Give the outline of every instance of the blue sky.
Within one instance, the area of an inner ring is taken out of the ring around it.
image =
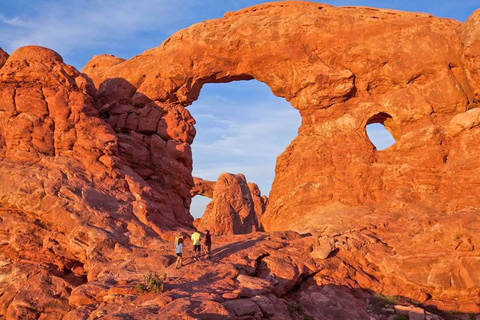
[[[159,45],[174,32],[207,19],[221,18],[224,13],[267,1],[232,0],[228,1],[208,0],[92,0],[85,1],[57,0],[0,0],[0,47],[10,53],[20,46],[34,44],[51,48],[61,54],[66,62],[80,69],[93,55],[107,53],[128,59],[146,50]],[[194,174],[205,179],[216,180],[220,172],[244,173],[248,181],[256,182],[264,194],[268,194],[273,178],[275,159],[296,135],[300,120],[298,113],[284,100],[273,95],[268,87],[257,81],[243,82],[224,84],[208,84],[203,88],[198,100],[189,108],[196,120],[197,136],[192,147],[194,158]],[[469,15],[480,6],[479,0],[416,0],[336,0],[319,2],[339,6],[349,5],[366,6],[430,13],[436,16],[452,18],[464,22]],[[368,130],[372,141],[382,148],[389,138],[378,130],[378,126]],[[196,197],[192,206],[194,216],[200,216],[208,200]]]

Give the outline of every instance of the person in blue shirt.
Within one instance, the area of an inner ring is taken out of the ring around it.
[[[183,266],[182,260],[183,252],[183,237],[179,237],[177,241],[176,248],[176,254],[177,258],[176,263],[176,269]]]

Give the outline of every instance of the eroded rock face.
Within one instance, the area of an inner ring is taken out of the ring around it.
[[[58,54],[46,48],[32,46],[21,48],[12,53],[0,70],[0,159],[1,194],[0,229],[2,248],[0,255],[0,287],[3,294],[0,301],[0,315],[10,318],[29,318],[35,315],[58,320],[71,308],[68,301],[71,290],[83,282],[102,278],[101,271],[117,269],[113,260],[122,261],[133,251],[132,247],[155,246],[161,236],[169,238],[169,230],[191,225],[191,218],[181,222],[175,217],[172,203],[167,201],[167,194],[163,191],[157,192],[131,168],[121,143],[110,126],[100,119],[93,97],[95,90],[93,84],[73,67],[66,65]],[[150,256],[158,256],[163,254],[151,249]]]
[[[27,46],[1,58],[5,61],[0,70],[0,189],[1,279],[0,316],[15,318],[41,317],[74,319],[128,313],[139,319],[158,318],[158,314],[192,316],[200,310],[207,315],[283,318],[290,310],[285,297],[306,303],[306,316],[320,316],[315,310],[326,305],[311,297],[332,295],[317,286],[339,285],[401,295],[446,309],[478,313],[479,273],[480,142],[479,97],[480,11],[475,12],[466,24],[421,14],[353,7],[337,8],[316,3],[282,2],[252,7],[181,30],[159,46],[127,61],[109,56],[96,57],[85,67],[83,76],[52,50]],[[171,294],[147,303],[133,294],[131,289],[147,270],[163,271],[172,261],[172,245],[159,239],[171,237],[170,231],[194,226],[188,212],[193,184],[191,145],[195,135],[194,120],[185,108],[197,98],[203,83],[255,79],[266,83],[275,95],[286,98],[303,116],[299,134],[277,159],[276,174],[263,224],[267,230],[294,230],[311,233],[269,233],[232,242],[230,236],[217,252],[221,263],[210,267],[200,283],[198,272],[179,272],[183,283],[172,283]],[[378,153],[366,136],[365,125],[381,121],[397,141],[392,147]],[[304,276],[313,278],[315,287],[294,295]],[[183,288],[196,288],[203,283],[200,294],[187,300]],[[40,284],[37,289],[28,286],[28,280]],[[349,304],[362,308],[362,302]]]
[[[212,199],[216,182],[214,181],[203,180],[203,179],[196,177],[194,177],[194,186],[191,190],[190,192],[192,197],[199,195]]]
[[[413,14],[394,11],[351,8],[340,8],[308,3],[285,3],[264,5],[230,14],[222,19],[205,22],[177,33],[160,46],[130,60],[115,65],[91,76],[106,79],[103,89],[104,96],[117,99],[116,86],[108,86],[109,79],[123,78],[137,89],[127,95],[132,102],[140,105],[149,99],[161,103],[175,103],[180,109],[196,99],[203,84],[254,78],[269,85],[273,93],[289,100],[293,107],[299,110],[303,120],[299,135],[279,158],[265,223],[266,229],[279,230],[289,227],[300,231],[314,228],[340,206],[374,208],[387,204],[388,212],[414,204],[408,211],[424,210],[436,212],[465,207],[464,200],[472,190],[454,182],[461,173],[455,164],[458,159],[454,150],[463,143],[464,136],[474,136],[476,128],[470,126],[454,137],[448,133],[448,126],[453,117],[477,106],[475,95],[477,66],[474,61],[478,44],[476,14],[464,25],[452,20],[438,19],[426,14]],[[383,122],[398,142],[386,151],[377,152],[365,133],[366,123]],[[265,27],[269,23],[265,16],[275,19],[275,28]],[[353,30],[347,38],[343,28],[346,24]],[[293,28],[292,21],[305,21]],[[473,144],[468,152],[476,155]],[[387,121],[378,114],[389,116]],[[475,199],[470,205],[479,206]],[[255,32],[259,28],[266,32]]]
[[[216,182],[195,178],[195,186],[191,191],[193,195],[197,194],[212,198],[212,202],[208,204],[202,217],[194,222],[196,228],[201,231],[209,230],[213,235],[236,234],[244,234],[257,231],[264,231],[261,222],[261,217],[266,208],[266,198],[262,197],[261,193],[257,185],[253,183],[247,183],[245,176],[241,174],[222,173]]]
[[[362,226],[387,224],[388,230],[382,228],[378,238],[397,253],[386,260],[374,254],[373,263],[389,274],[388,279],[416,279],[415,283],[441,300],[458,298],[459,287],[472,289],[464,297],[477,295],[468,280],[480,278],[471,261],[479,242],[476,230],[479,202],[479,162],[478,90],[478,10],[465,24],[424,14],[351,7],[339,8],[313,3],[284,2],[257,6],[228,14],[222,19],[208,21],[180,31],[158,47],[92,76],[106,79],[103,93],[107,100],[119,98],[114,86],[108,86],[108,79],[123,78],[137,89],[128,94],[128,99],[140,105],[152,100],[158,103],[171,103],[182,109],[197,99],[203,83],[255,79],[267,84],[275,95],[286,98],[300,113],[302,121],[299,134],[277,159],[276,173],[266,213],[261,218],[266,231],[291,229],[304,232],[320,229],[343,231]],[[365,125],[376,122],[383,123],[397,141],[394,145],[378,153],[366,135]],[[458,236],[473,245],[473,251],[458,251],[448,230],[436,233],[436,224],[447,223],[451,218],[461,225]],[[437,281],[432,269],[411,267],[421,262],[426,265],[435,260],[451,281]],[[467,259],[465,270],[450,258]],[[425,239],[442,238],[434,244],[421,239]],[[450,285],[462,274],[458,287]],[[410,268],[404,261],[407,256],[412,258]]]
[[[6,60],[7,60],[9,56],[7,52],[3,51],[4,50],[0,48],[0,69],[4,64]]]

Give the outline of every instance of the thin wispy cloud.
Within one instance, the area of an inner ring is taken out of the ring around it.
[[[95,53],[109,53],[108,48],[113,51],[122,46],[130,46],[133,50],[139,38],[138,35],[145,32],[158,33],[158,45],[164,40],[167,35],[177,30],[175,26],[184,17],[191,14],[187,6],[181,1],[172,2],[151,0],[137,1],[128,0],[124,1],[102,0],[82,1],[71,2],[45,1],[30,8],[26,7],[25,11],[13,16],[0,15],[0,33],[2,37],[0,45],[10,52],[22,46],[34,44],[47,47],[67,56],[81,50],[96,48],[103,50]]]
[[[279,110],[275,111],[275,108],[270,107],[262,109],[262,105],[252,105],[243,108],[253,108],[259,116],[246,122],[244,119],[240,121],[226,120],[220,122],[212,119],[211,124],[227,124],[221,127],[208,126],[202,129],[206,131],[198,135],[193,147],[199,150],[200,153],[228,150],[230,154],[235,155],[249,154],[250,156],[265,157],[276,157],[289,144],[284,142],[286,137],[293,139],[299,126],[299,115],[297,111],[290,106],[276,106]],[[197,123],[202,125],[202,121],[198,120]],[[215,110],[214,106],[211,111]]]
[[[257,81],[238,81],[227,84],[208,85],[203,88],[199,99],[188,108],[196,120],[197,135],[192,146],[194,169],[193,175],[209,180],[216,180],[221,172],[240,173],[245,174],[247,181],[258,183],[263,194],[268,194],[273,181],[276,159],[296,136],[300,123],[300,115],[288,102],[281,98],[275,97],[267,86]]]
[[[0,23],[9,26],[14,27],[27,28],[32,27],[32,25],[25,21],[24,21],[18,17],[16,17],[8,18],[1,14],[0,15]]]

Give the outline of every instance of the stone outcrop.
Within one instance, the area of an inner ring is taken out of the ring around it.
[[[143,143],[141,139],[135,142],[136,156],[130,156],[134,138],[116,135],[111,126],[102,121],[94,99],[96,90],[92,83],[71,66],[66,65],[58,54],[48,49],[30,46],[18,49],[8,59],[0,71],[1,106],[0,131],[2,169],[2,205],[36,213],[46,222],[59,223],[59,217],[64,226],[82,225],[87,223],[115,233],[119,231],[115,222],[109,220],[119,214],[123,217],[129,217],[146,226],[154,228],[158,232],[183,225],[191,226],[191,217],[171,214],[176,203],[174,197],[166,201],[167,193],[153,181],[149,183],[136,173],[144,174],[142,165],[135,162],[145,145],[149,145],[153,155],[162,156],[167,160],[187,151],[177,144],[168,143],[155,136]],[[180,167],[178,160],[173,166]]]
[[[477,13],[464,25],[456,21],[436,18],[429,15],[375,9],[339,8],[311,3],[286,2],[281,4],[268,4],[228,14],[223,19],[208,21],[175,34],[160,46],[132,59],[91,74],[91,78],[106,79],[101,89],[106,98],[118,99],[119,91],[112,81],[117,78],[126,79],[135,89],[123,95],[134,104],[141,105],[151,99],[158,104],[173,103],[180,109],[197,99],[203,83],[255,79],[267,84],[274,94],[287,99],[300,113],[303,119],[298,136],[278,159],[276,173],[264,222],[267,229],[280,230],[288,226],[300,231],[314,228],[341,206],[352,208],[378,208],[386,204],[388,212],[411,205],[410,211],[436,212],[465,207],[464,199],[473,191],[466,184],[476,186],[474,175],[467,182],[457,181],[462,174],[456,162],[465,159],[454,149],[460,147],[467,136],[475,136],[476,126],[470,126],[453,137],[448,132],[449,121],[454,117],[477,107],[475,95],[477,66],[474,61],[477,44]],[[383,152],[377,152],[364,131],[367,123],[382,122],[398,142]],[[275,28],[268,27],[266,15],[275,19]],[[474,198],[468,205],[479,206]],[[474,145],[467,152],[476,154]],[[346,37],[344,26],[351,30]]]
[[[262,196],[258,186],[254,183],[247,183],[245,176],[241,174],[222,173],[216,182],[195,178],[195,186],[191,191],[193,195],[200,195],[213,199],[206,207],[204,214],[201,218],[195,220],[194,224],[197,229],[201,231],[209,230],[213,235],[240,234],[244,234],[257,231],[264,231],[261,222],[261,216],[265,212],[267,198]]]
[[[0,317],[66,319],[129,315],[136,319],[158,318],[158,314],[188,318],[203,312],[202,317],[283,317],[293,310],[309,317],[327,317],[341,311],[324,309],[332,294],[345,309],[360,308],[362,316],[369,312],[364,299],[353,300],[352,288],[402,296],[444,309],[479,313],[480,187],[480,113],[480,23],[478,10],[464,23],[423,14],[366,8],[338,7],[306,2],[281,2],[255,6],[181,30],[157,47],[126,61],[112,56],[97,56],[80,72],[65,64],[57,53],[41,47],[23,47],[8,55],[0,51],[0,239]],[[193,220],[189,212],[193,183],[191,144],[195,136],[194,120],[186,108],[197,98],[204,83],[255,79],[267,84],[275,95],[286,98],[303,118],[298,135],[277,159],[275,180],[261,221],[268,233],[213,240],[223,244],[215,249],[219,264],[175,270],[167,268],[174,258],[169,240],[175,232],[193,230]],[[134,285],[148,269],[173,275],[165,294],[152,299],[134,294]],[[391,132],[397,143],[385,150],[377,151],[366,136],[365,125],[380,122]],[[304,312],[294,308],[293,301],[304,304]],[[274,232],[287,229],[302,232]]]
[[[0,68],[2,67],[8,58],[9,57],[8,53],[4,51],[0,48]]]
[[[191,190],[190,193],[192,197],[199,195],[212,199],[216,182],[212,181],[204,180],[200,178],[195,177],[193,178],[194,182],[194,186]]]
[[[101,270],[115,270],[115,259],[123,259],[135,248],[155,247],[160,235],[167,238],[182,225],[189,227],[194,219],[174,215],[173,203],[167,201],[166,191],[152,187],[131,168],[121,143],[110,126],[100,119],[94,98],[96,90],[91,81],[72,67],[65,64],[58,54],[48,49],[32,46],[20,48],[8,57],[0,71],[0,187],[0,230],[2,249],[0,253],[0,317],[27,319],[34,314],[53,319],[60,319],[71,307],[68,301],[70,293],[79,284],[101,278]],[[148,255],[163,259],[153,249]]]
[[[415,288],[443,301],[454,299],[465,289],[462,300],[473,302],[479,277],[474,258],[478,249],[477,220],[480,199],[474,195],[479,193],[478,125],[478,25],[479,10],[465,24],[452,20],[435,18],[431,15],[365,8],[335,7],[313,3],[283,2],[257,6],[228,14],[222,19],[208,21],[178,32],[159,47],[93,75],[99,79],[124,78],[137,89],[126,96],[134,105],[153,100],[160,104],[173,103],[181,109],[195,101],[204,83],[254,79],[267,83],[275,95],[286,98],[301,114],[302,122],[298,135],[277,159],[276,172],[266,213],[261,218],[266,230],[295,230],[301,232],[320,230],[346,231],[359,226],[369,227],[372,223],[379,228],[378,239],[393,250],[391,255],[369,254],[366,263],[376,265],[385,272],[381,282],[386,290],[399,287],[392,282],[409,283]],[[372,123],[382,123],[392,134],[397,143],[383,151],[377,151],[368,138],[364,127]],[[102,88],[106,97],[118,97],[114,86]],[[447,224],[454,222],[457,228],[454,233]],[[434,262],[435,268],[417,268]],[[436,269],[444,271],[442,278],[436,275]]]

